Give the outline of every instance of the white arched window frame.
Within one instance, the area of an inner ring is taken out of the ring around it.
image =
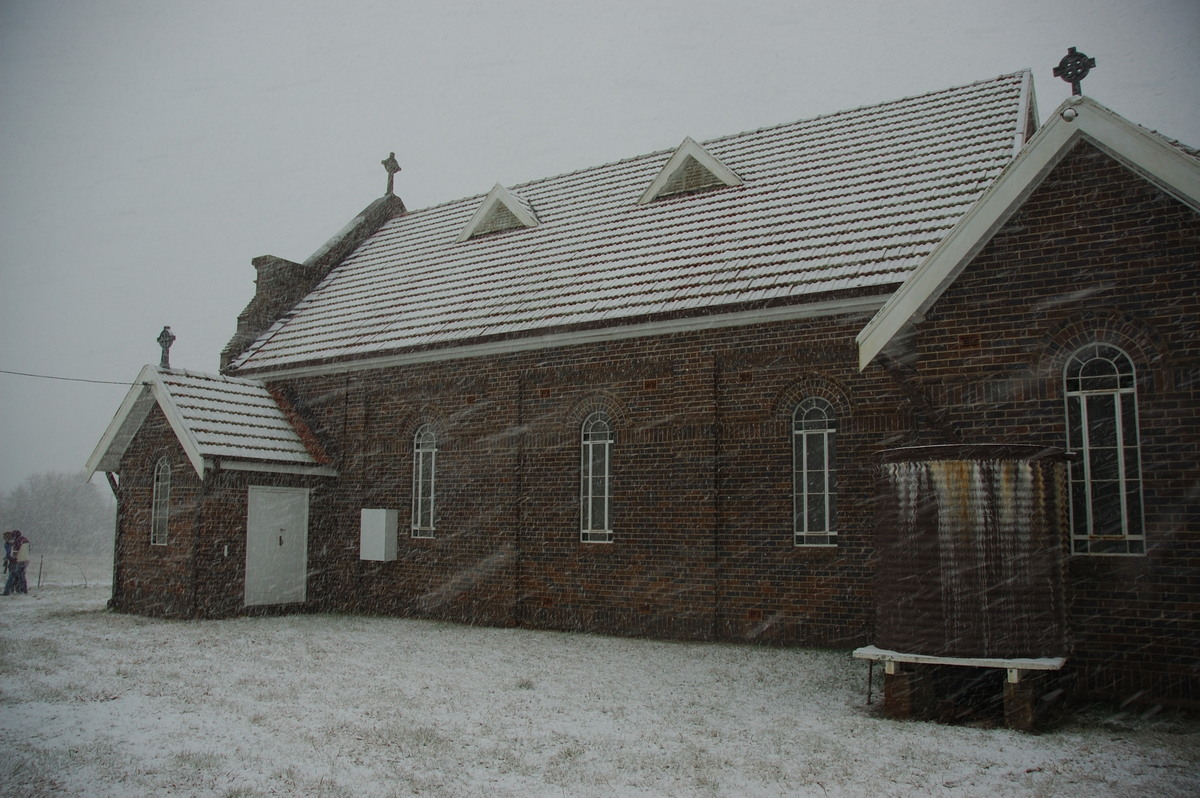
[[[613,434],[611,423],[607,413],[599,411],[589,415],[582,425],[581,436],[581,542],[611,542],[613,535],[611,511],[612,493],[611,489]]]
[[[836,509],[835,441],[836,421],[834,410],[830,402],[818,397],[811,397],[802,401],[793,412],[793,499],[794,543],[798,546],[829,546],[837,544],[837,534],[835,525]]]
[[[1068,450],[1078,455],[1070,467],[1071,507],[1071,552],[1077,554],[1141,554],[1145,552],[1136,379],[1136,372],[1132,361],[1124,351],[1110,344],[1094,343],[1078,349],[1068,360],[1064,368]]]
[[[168,530],[171,482],[171,466],[167,457],[162,457],[157,462],[154,469],[150,532],[150,541],[152,545],[168,545]]]
[[[414,435],[413,453],[412,517],[411,526],[413,537],[433,537],[435,529],[436,465],[438,445],[436,431],[432,425],[428,424],[419,427]]]

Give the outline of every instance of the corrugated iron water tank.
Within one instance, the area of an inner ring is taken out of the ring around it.
[[[879,560],[876,572],[876,647],[899,652],[952,657],[1046,657],[1066,655],[1064,577],[1067,519],[1067,460],[1062,451],[1030,446],[977,445],[909,447],[883,452],[878,536]]]

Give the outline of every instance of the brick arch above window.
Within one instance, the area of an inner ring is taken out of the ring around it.
[[[448,419],[441,409],[432,405],[426,405],[415,409],[405,416],[399,427],[400,439],[404,446],[410,446],[417,431],[423,427],[431,427],[436,435],[440,445],[446,440],[448,432]]]
[[[157,446],[148,449],[137,459],[133,473],[147,485],[152,485],[154,481],[154,475],[159,463],[165,461],[169,464],[174,482],[178,483],[181,477],[185,478],[191,467],[185,458],[179,456],[179,452],[168,446]],[[134,484],[135,480],[128,480],[129,484]]]
[[[567,414],[565,420],[566,427],[574,434],[589,416],[598,411],[606,413],[613,427],[628,427],[629,415],[625,404],[614,396],[606,392],[598,392],[589,395],[574,404]]]
[[[816,397],[826,400],[832,407],[837,418],[843,421],[852,417],[853,409],[848,392],[841,383],[822,375],[813,374],[804,377],[790,384],[777,395],[774,404],[774,417],[791,424],[796,407],[802,402],[812,397]]]
[[[1101,308],[1062,322],[1048,333],[1036,367],[1037,372],[1047,376],[1057,392],[1061,387],[1061,376],[1068,361],[1079,349],[1090,344],[1109,344],[1123,351],[1137,365],[1138,383],[1146,389],[1154,389],[1161,372],[1160,368],[1168,357],[1165,344],[1153,329],[1115,310]]]

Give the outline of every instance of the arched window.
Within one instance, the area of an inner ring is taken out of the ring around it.
[[[436,432],[432,425],[428,424],[419,427],[414,436],[414,442],[412,502],[412,537],[433,537],[435,526],[436,455],[438,446]]]
[[[152,545],[168,545],[168,527],[170,500],[171,478],[171,467],[167,457],[162,457],[157,462],[154,472],[153,486],[150,541]]]
[[[1140,452],[1135,372],[1132,361],[1122,350],[1109,344],[1095,343],[1082,347],[1069,358],[1064,369],[1068,449],[1079,455],[1070,467],[1071,479],[1072,552],[1098,554],[1142,554],[1145,550],[1140,469]]]
[[[608,414],[598,411],[588,416],[582,425],[581,448],[581,541],[586,542],[612,542],[611,496],[611,470],[613,434]]]
[[[800,402],[793,414],[793,507],[795,545],[836,545],[835,509],[836,487],[834,460],[836,421],[832,405],[821,397],[810,397]]]

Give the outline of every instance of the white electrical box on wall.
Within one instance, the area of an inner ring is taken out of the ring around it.
[[[386,509],[371,509],[363,508],[361,512],[360,551],[360,559],[378,561],[395,561],[397,554],[398,511]]]

